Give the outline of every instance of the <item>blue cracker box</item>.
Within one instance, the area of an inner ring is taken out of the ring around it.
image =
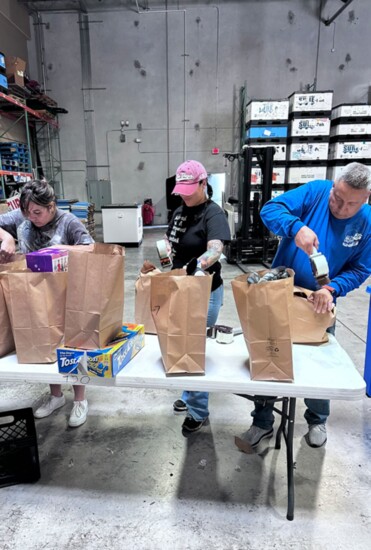
[[[26,262],[29,269],[34,272],[63,272],[68,270],[68,251],[56,248],[45,248],[37,251],[26,254]]]
[[[82,374],[90,376],[96,376],[104,378],[114,378],[144,346],[144,325],[131,324],[127,324],[122,327],[122,330],[112,342],[105,348],[93,350],[86,350],[74,348],[62,347],[57,349],[58,367],[59,372],[65,374]]]

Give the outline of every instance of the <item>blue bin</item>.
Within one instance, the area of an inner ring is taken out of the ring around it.
[[[368,397],[371,397],[371,296],[370,297],[369,307],[368,324],[366,346],[365,364],[364,371],[364,379],[366,383],[366,393]],[[371,286],[366,287],[366,293],[371,294]]]
[[[286,138],[288,134],[288,126],[250,126],[246,133],[246,138],[251,139],[266,139],[268,140],[274,138]]]

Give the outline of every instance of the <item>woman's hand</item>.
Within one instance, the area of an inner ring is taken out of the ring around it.
[[[3,230],[1,230],[0,237],[1,241],[0,248],[0,264],[8,263],[12,258],[16,251],[16,246],[14,238],[10,234]]]

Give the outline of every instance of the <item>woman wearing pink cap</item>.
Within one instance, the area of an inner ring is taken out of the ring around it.
[[[224,212],[216,203],[211,200],[212,188],[208,183],[206,170],[202,164],[194,160],[188,160],[181,164],[176,171],[176,184],[172,193],[180,195],[184,203],[175,211],[169,224],[166,235],[172,250],[174,269],[181,268],[197,257],[197,267],[204,271],[213,274],[213,279],[207,319],[207,326],[215,325],[223,299],[223,281],[221,277],[221,265],[219,259],[223,249],[223,242],[230,240],[230,231]],[[188,413],[182,426],[183,432],[194,432],[200,429],[209,416],[208,405],[208,392],[184,391],[181,399],[176,400],[173,405],[175,413]]]

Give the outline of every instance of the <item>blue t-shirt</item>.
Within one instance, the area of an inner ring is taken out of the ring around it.
[[[336,219],[332,214],[329,208],[329,197],[333,182],[329,180],[315,180],[288,192],[266,203],[261,211],[261,218],[269,230],[282,238],[275,257],[272,266],[284,265],[291,268],[295,271],[295,284],[311,290],[316,290],[320,287],[313,275],[308,255],[296,246],[294,239],[296,234],[303,226],[307,226],[315,232],[319,241],[319,252],[323,253],[327,259],[329,266],[329,276],[331,280],[331,286],[335,288],[337,295],[343,296],[361,285],[371,273],[371,208],[367,203],[352,217],[348,219]]]

